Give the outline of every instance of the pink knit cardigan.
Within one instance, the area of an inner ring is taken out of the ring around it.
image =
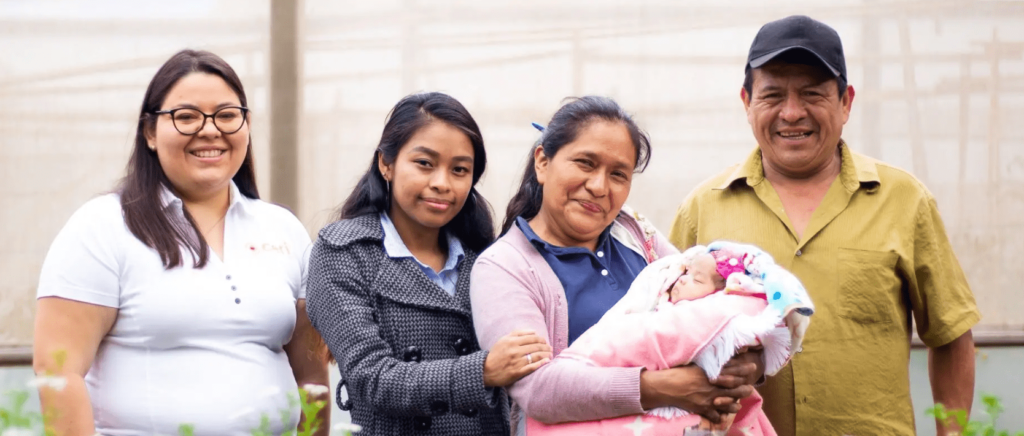
[[[476,333],[482,349],[489,349],[503,336],[517,329],[532,330],[547,340],[556,356],[568,346],[568,316],[564,289],[551,267],[514,224],[507,233],[479,256],[472,270],[471,281],[471,304]],[[544,423],[594,420],[641,413],[639,383],[640,367],[626,368],[583,367],[559,360],[555,360],[513,384],[509,390],[515,406],[530,417]],[[679,252],[644,219],[624,206],[613,225],[612,237],[642,255],[649,262],[659,257]]]

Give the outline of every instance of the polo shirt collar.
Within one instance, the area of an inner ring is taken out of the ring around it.
[[[233,180],[229,184],[229,203],[228,212],[237,207],[241,211],[246,211],[246,206],[249,199],[242,194]],[[169,188],[165,184],[160,184],[160,197],[163,208],[173,207],[178,210],[181,210],[183,206],[182,200]]]
[[[383,246],[386,253],[390,258],[412,258],[418,261],[405,244],[393,223],[387,214],[382,212],[380,214],[380,221],[383,234]],[[446,237],[448,244],[448,255],[446,263],[441,271],[454,270],[460,261],[464,258],[465,254],[461,241],[453,234],[446,232]]]
[[[565,247],[553,245],[539,237],[531,228],[528,221],[521,216],[516,218],[516,224],[526,237],[529,242],[536,247],[541,248],[555,255],[572,254],[580,253],[580,249],[587,252],[591,251],[581,247]],[[603,230],[598,239],[597,246],[600,247],[607,241],[610,236],[611,230],[614,225],[614,223]]]
[[[848,191],[853,192],[863,186],[873,192],[880,184],[880,180],[875,163],[867,157],[852,153],[844,140],[840,140],[839,146],[841,155],[841,167],[840,174],[841,182]],[[721,190],[729,189],[737,181],[743,179],[748,186],[756,186],[765,179],[762,157],[760,148],[755,148],[744,162],[735,169],[716,189]]]

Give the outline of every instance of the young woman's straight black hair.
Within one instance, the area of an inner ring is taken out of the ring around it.
[[[591,123],[597,120],[622,123],[627,129],[636,151],[634,172],[642,172],[648,164],[651,153],[650,139],[646,133],[640,129],[631,116],[627,113],[612,99],[599,96],[586,96],[577,98],[570,98],[554,115],[543,131],[541,138],[530,148],[527,162],[519,189],[509,202],[501,231],[502,236],[510,229],[517,217],[521,216],[525,219],[531,219],[537,215],[543,202],[543,190],[536,176],[534,152],[537,146],[542,146],[545,157],[553,158],[562,147],[574,141],[581,130]]]
[[[494,226],[489,204],[475,188],[486,167],[486,154],[482,137],[476,122],[462,104],[455,99],[443,93],[432,92],[409,95],[398,102],[389,114],[377,149],[374,153],[368,169],[359,181],[353,191],[340,208],[337,215],[338,220],[369,214],[376,214],[390,210],[390,197],[387,184],[378,167],[378,159],[382,156],[386,165],[394,162],[400,150],[418,130],[432,122],[443,122],[462,131],[471,141],[474,151],[474,161],[471,191],[462,209],[442,230],[453,234],[467,247],[479,253],[494,241]]]
[[[247,107],[247,100],[241,81],[231,67],[220,57],[207,51],[183,50],[174,55],[160,67],[147,88],[140,112],[134,144],[127,168],[126,176],[120,182],[117,189],[128,229],[141,241],[158,252],[166,269],[182,266],[182,247],[186,247],[192,255],[194,267],[201,268],[209,261],[208,245],[188,210],[184,208],[184,215],[189,225],[186,229],[174,225],[164,208],[160,194],[162,186],[173,191],[173,187],[163,171],[156,153],[147,146],[146,134],[154,132],[157,116],[153,113],[160,110],[169,91],[183,77],[192,73],[212,74],[224,80],[238,96],[241,106]],[[243,164],[232,178],[242,195],[254,199],[259,198],[255,176],[251,138],[250,136]]]

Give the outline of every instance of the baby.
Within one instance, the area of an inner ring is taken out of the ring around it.
[[[726,286],[726,279],[717,271],[717,263],[713,255],[709,253],[698,253],[688,265],[684,265],[684,272],[671,288],[663,297],[664,302],[675,303],[682,301],[691,301],[711,294],[717,291],[724,290]]]
[[[813,308],[804,288],[792,274],[777,266],[768,254],[752,246],[726,242],[716,242],[654,261],[639,274],[624,297],[599,320],[556,358],[574,360],[586,365],[609,367],[643,367],[649,370],[659,370],[692,363],[702,368],[711,380],[717,379],[723,366],[736,354],[752,346],[762,346],[766,375],[774,375],[799,351]],[[527,418],[527,435],[618,435],[631,428],[648,427],[651,435],[669,434],[700,435],[776,435],[761,408],[761,397],[757,393],[740,401],[739,413],[727,416],[718,424],[676,408],[661,408],[639,415],[592,421],[546,425]]]
[[[718,270],[738,265],[738,260],[729,266],[731,259],[721,251],[716,252],[721,262],[711,253],[705,252],[695,253],[689,263],[681,265],[682,269],[682,274],[667,292],[660,297],[659,308],[663,309],[666,304],[674,305],[684,301],[693,301],[726,289],[726,280]],[[736,416],[735,414],[721,415],[721,421],[716,424],[702,417],[699,423],[687,429],[684,434],[693,436],[708,435],[724,435],[730,428]],[[744,352],[747,348],[742,348],[738,352]],[[750,345],[760,345],[760,341],[756,340],[757,344]]]

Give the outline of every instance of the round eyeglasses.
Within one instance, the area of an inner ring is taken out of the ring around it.
[[[245,122],[248,108],[237,106],[230,106],[219,109],[212,114],[207,114],[197,109],[189,108],[180,108],[151,112],[156,115],[169,114],[177,131],[184,135],[193,135],[204,129],[207,118],[212,118],[215,128],[224,134],[231,134],[240,130]]]

